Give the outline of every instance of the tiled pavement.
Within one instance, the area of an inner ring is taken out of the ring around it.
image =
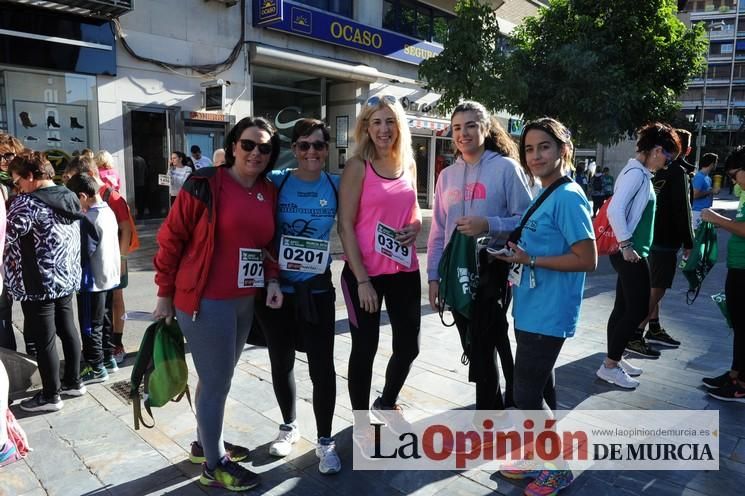
[[[600,382],[594,374],[602,359],[605,342],[605,324],[613,302],[615,279],[604,261],[597,273],[588,277],[580,325],[576,338],[567,341],[557,364],[558,400],[561,408],[634,410],[643,409],[719,409],[721,427],[719,471],[587,471],[562,495],[742,495],[745,478],[745,405],[724,403],[708,398],[700,384],[701,376],[716,374],[730,366],[731,336],[709,295],[722,289],[726,267],[721,262],[708,277],[698,300],[691,306],[685,305],[683,278],[679,276],[663,305],[663,325],[684,343],[678,350],[664,350],[661,359],[641,361],[645,371],[637,391],[624,391]],[[133,357],[128,358],[126,366],[105,384],[92,386],[87,396],[65,400],[65,408],[58,413],[29,416],[14,407],[35,449],[27,459],[0,470],[0,495],[66,495],[223,494],[220,490],[202,488],[196,481],[200,469],[185,458],[194,434],[194,417],[185,401],[155,410],[156,429],[132,430],[132,408],[110,390],[111,383],[128,379]],[[226,439],[253,448],[250,467],[262,474],[262,486],[248,494],[294,494],[306,496],[330,494],[389,495],[522,495],[522,486],[488,471],[405,471],[363,472],[351,470],[351,414],[346,384],[346,364],[351,346],[343,307],[338,300],[335,356],[337,371],[337,404],[334,427],[344,466],[342,473],[332,476],[319,475],[312,442],[315,434],[311,403],[311,388],[304,354],[299,354],[296,366],[299,422],[303,437],[289,458],[277,461],[268,455],[268,445],[274,437],[280,416],[273,393],[266,349],[246,348],[235,374],[225,419]],[[443,327],[422,299],[421,350],[401,395],[401,402],[410,408],[441,409],[471,407],[474,399],[473,386],[467,382],[466,368],[460,364],[460,346],[455,330]],[[127,299],[132,309],[149,309],[152,302],[152,273],[136,274]],[[390,353],[390,328],[385,324],[375,365],[374,392],[382,388],[386,360]],[[140,328],[136,325],[127,331],[137,337]],[[190,385],[197,384],[192,366]]]

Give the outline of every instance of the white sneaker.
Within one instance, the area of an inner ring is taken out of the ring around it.
[[[300,438],[299,430],[296,424],[292,423],[293,424],[281,424],[279,428],[279,432],[277,437],[274,442],[270,445],[269,450],[270,455],[278,457],[284,457],[290,454],[292,447]]]
[[[626,359],[622,358],[618,365],[630,376],[633,377],[638,377],[643,373],[643,369],[635,366],[630,363]]]
[[[601,379],[611,384],[614,384],[620,387],[628,389],[635,389],[640,383],[638,380],[631,378],[621,366],[617,366],[612,368],[607,368],[602,364],[595,374]]]
[[[336,451],[335,441],[331,438],[320,438],[316,446],[315,452],[320,461],[318,469],[320,473],[328,475],[338,473],[341,469],[341,464],[340,459]]]

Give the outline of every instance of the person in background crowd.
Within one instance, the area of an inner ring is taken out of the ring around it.
[[[480,103],[467,101],[456,106],[451,117],[451,126],[457,158],[453,165],[443,170],[436,187],[432,222],[427,247],[427,271],[429,286],[429,302],[433,310],[439,310],[439,282],[438,267],[445,247],[456,229],[467,236],[476,237],[490,235],[492,246],[502,246],[531,201],[531,194],[526,175],[515,160],[518,155],[515,143]],[[512,406],[513,359],[509,341],[506,313],[510,298],[506,280],[507,268],[503,262],[487,262],[484,255],[481,270],[494,272],[490,282],[478,287],[476,299],[480,301],[487,293],[495,290],[494,280],[498,273],[504,273],[504,288],[497,289],[501,294],[496,298],[502,303],[488,302],[499,307],[490,328],[475,329],[468,317],[453,310],[454,320],[470,362],[469,380],[476,383],[476,409],[481,410],[503,409]],[[506,381],[505,395],[500,391],[498,353]]]
[[[382,395],[373,401],[372,412],[385,423],[405,422],[397,399],[419,350],[420,312],[421,287],[418,260],[415,251],[415,239],[421,228],[421,213],[418,206],[416,188],[416,166],[405,112],[396,98],[390,95],[371,97],[358,115],[354,132],[356,147],[352,157],[346,163],[341,181],[338,229],[346,260],[341,281],[349,318],[352,346],[349,359],[348,384],[352,410],[364,411],[369,410],[373,365],[379,342],[381,302],[384,297],[393,335],[392,354],[387,366],[385,384]],[[357,413],[354,424],[362,426],[370,421]]]
[[[606,202],[613,195],[614,191],[615,181],[614,177],[610,173],[610,169],[607,167],[603,167],[603,190]]]
[[[7,170],[14,157],[23,151],[23,146],[19,140],[8,134],[0,133],[0,193],[2,194],[1,203],[0,219],[3,233],[5,232],[5,222],[6,214],[11,199],[16,193],[12,178]],[[12,324],[12,301],[8,293],[6,286],[2,285],[2,290],[0,294],[0,347],[17,351],[17,345]],[[26,349],[26,353],[32,356],[36,355],[36,348],[30,337],[31,332],[24,332],[24,337]],[[0,255],[4,246],[4,237],[0,250]],[[2,272],[0,268],[0,279],[2,279]]]
[[[264,250],[274,253],[272,245],[275,231],[276,189],[265,176],[277,160],[280,149],[279,135],[264,118],[245,117],[230,130],[226,143],[226,163],[223,167],[199,170],[188,179],[156,236],[159,248],[154,260],[158,295],[153,317],[169,319],[175,315],[191,351],[198,378],[196,395],[197,441],[192,443],[189,459],[195,463],[203,463],[200,483],[205,486],[220,487],[232,491],[245,491],[259,484],[259,476],[239,465],[249,454],[246,448],[223,441],[223,422],[233,374],[250,331],[254,315],[254,300],[260,288],[266,286],[266,306],[276,309],[282,307],[283,297],[278,281],[279,267],[272,257],[264,257]]]
[[[209,158],[202,156],[201,148],[197,145],[192,145],[190,149],[194,164],[195,171],[205,167],[209,167],[213,165]]]
[[[109,372],[117,372],[118,366],[114,357],[110,334],[111,326],[104,326],[106,310],[106,295],[120,284],[120,254],[117,235],[118,227],[114,213],[97,192],[98,186],[94,178],[86,174],[78,174],[71,177],[66,183],[66,187],[76,194],[88,221],[81,224],[82,248],[81,259],[82,275],[81,286],[77,296],[78,318],[83,345],[83,357],[86,365],[81,372],[81,380],[84,385],[107,381]]]
[[[215,166],[220,166],[224,164],[225,162],[225,150],[222,148],[218,148],[220,149],[215,150],[213,154],[213,159],[212,159],[214,167]]]
[[[685,158],[691,153],[691,133],[683,129],[676,129],[683,151],[674,162],[667,167],[657,171],[652,180],[656,196],[656,205],[653,242],[650,250],[649,259],[651,278],[651,286],[649,312],[647,319],[641,323],[637,332],[627,346],[643,356],[654,357],[659,356],[660,352],[645,345],[645,341],[659,345],[677,348],[681,343],[660,326],[659,317],[660,305],[667,289],[671,288],[678,264],[677,254],[682,245],[683,257],[687,258],[693,246],[693,232],[691,228],[691,214],[688,177]],[[644,328],[649,322],[649,329],[643,339]]]
[[[169,192],[170,194],[170,205],[172,206],[176,198],[187,178],[192,174],[193,170],[191,167],[185,165],[186,155],[182,152],[176,151],[171,154],[171,158],[169,166],[170,182]]]
[[[268,450],[272,456],[287,456],[300,435],[296,417],[296,396],[294,370],[296,349],[306,351],[310,376],[313,386],[313,408],[316,420],[317,440],[315,453],[319,458],[319,473],[332,474],[340,471],[341,464],[331,432],[336,399],[336,377],[333,354],[335,331],[335,291],[331,280],[329,248],[314,250],[303,247],[302,240],[328,242],[337,212],[339,176],[332,176],[323,171],[328,154],[329,130],[321,120],[301,119],[293,126],[292,149],[298,167],[272,171],[268,176],[278,189],[276,238],[279,242],[280,281],[284,299],[282,309],[274,310],[263,305],[261,301],[256,301],[256,316],[264,332],[269,351],[274,391],[282,413],[283,420],[277,437]],[[313,266],[303,270],[309,253],[314,259]],[[289,246],[291,240],[295,249]]]
[[[553,410],[557,408],[555,386],[554,367],[565,340],[573,336],[578,322],[584,286],[585,272],[594,271],[597,265],[597,256],[589,202],[579,184],[568,181],[559,184],[530,216],[531,229],[523,229],[518,245],[510,242],[511,255],[497,257],[506,262],[523,265],[519,283],[514,286],[513,312],[517,345],[515,361],[514,394],[515,406],[522,411]],[[571,159],[572,147],[569,130],[557,120],[544,118],[525,124],[520,143],[520,163],[532,180],[539,178],[544,191],[563,179]],[[574,478],[571,470],[545,470],[537,471],[507,469],[499,471],[506,477],[516,479],[535,478],[526,488],[525,495],[556,494],[570,485]]]
[[[588,196],[589,194],[588,187],[589,189],[589,183],[588,172],[584,163],[580,163],[577,167],[575,171],[574,178],[575,182],[579,185],[585,195]]]
[[[604,180],[604,170],[598,168],[589,185],[593,206],[593,217],[595,217],[600,209],[606,198]]]
[[[81,395],[84,388],[79,378],[81,347],[73,316],[72,301],[73,293],[79,289],[81,278],[80,255],[80,232],[79,221],[83,217],[77,197],[65,187],[53,183],[54,170],[43,153],[27,151],[17,155],[10,164],[9,170],[19,194],[12,203],[7,217],[6,250],[4,258],[6,283],[14,300],[21,302],[26,329],[32,332],[32,338],[37,347],[38,366],[42,381],[42,390],[32,397],[21,402],[20,407],[27,411],[58,411],[64,406],[60,394]],[[65,359],[64,376],[61,382],[59,375],[59,358],[56,345],[57,336],[61,339]]]
[[[632,377],[641,375],[642,369],[633,365],[622,357],[624,349],[634,352],[627,344],[649,312],[650,290],[650,273],[647,259],[653,239],[656,197],[651,182],[653,173],[671,164],[681,151],[680,141],[675,130],[666,124],[652,123],[641,128],[637,133],[637,154],[622,170],[616,183],[614,194],[608,209],[608,219],[619,243],[620,251],[610,255],[610,262],[618,275],[614,307],[607,324],[607,356],[595,374],[601,379],[622,388],[635,389],[640,382]]]
[[[733,331],[733,358],[730,370],[717,377],[703,378],[703,384],[710,389],[709,395],[721,400],[745,403],[745,307],[743,303],[745,299],[745,208],[741,203],[734,220],[721,215],[709,208],[702,210],[701,221],[710,222],[731,233],[727,248],[727,265],[728,269],[725,285],[725,294]],[[741,188],[745,188],[745,146],[740,146],[726,159],[725,168],[728,174]]]
[[[136,219],[142,219],[145,215],[145,209],[147,202],[146,177],[147,177],[147,163],[143,157],[136,155],[133,158],[133,173],[135,197],[135,201]]]
[[[103,183],[112,188],[114,191],[119,192],[121,187],[121,180],[119,175],[114,166],[114,160],[112,155],[106,150],[102,150],[95,154],[94,160],[99,172],[99,177]]]
[[[691,219],[694,232],[699,225],[701,212],[705,208],[710,208],[713,203],[713,196],[719,192],[713,188],[710,174],[716,166],[718,161],[718,155],[711,153],[705,153],[701,158],[699,164],[699,170],[693,178],[692,183],[693,193]]]
[[[123,347],[122,338],[124,330],[124,321],[122,317],[125,311],[123,291],[128,285],[128,277],[127,262],[130,244],[133,234],[133,224],[130,220],[130,215],[129,207],[124,197],[105,184],[101,180],[98,175],[98,169],[92,160],[82,155],[71,162],[63,173],[63,182],[76,174],[85,173],[95,179],[99,188],[98,193],[114,212],[117,220],[121,262],[120,275],[120,285],[112,291],[107,292],[106,307],[106,315],[104,326],[112,326],[112,331],[105,330],[104,334],[110,334],[114,348],[113,355],[117,364],[121,364],[126,358],[126,353]]]

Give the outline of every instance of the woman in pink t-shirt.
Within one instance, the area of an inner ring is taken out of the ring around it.
[[[348,374],[350,399],[353,410],[367,410],[369,406],[373,363],[378,346],[380,315],[380,302],[384,297],[393,335],[393,348],[386,372],[386,380],[382,395],[373,402],[372,411],[389,425],[404,422],[396,400],[419,349],[421,286],[415,242],[421,227],[421,213],[417,204],[416,169],[405,112],[394,96],[371,97],[358,116],[355,131],[356,150],[346,164],[340,184],[339,231],[346,259],[341,281],[347,307],[352,343]]]

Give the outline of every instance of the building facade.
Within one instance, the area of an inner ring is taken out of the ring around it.
[[[328,170],[340,172],[353,146],[355,117],[371,96],[391,95],[399,99],[406,110],[417,162],[420,202],[425,209],[432,204],[436,172],[453,161],[447,116],[438,115],[434,107],[440,95],[427,91],[417,75],[419,62],[439,53],[456,2],[452,0],[184,0],[58,0],[43,3],[47,8],[29,6],[22,0],[0,1],[0,40],[7,49],[0,52],[0,127],[23,140],[31,148],[49,150],[59,165],[81,148],[108,149],[114,156],[123,179],[125,194],[140,216],[163,217],[168,211],[168,188],[159,185],[158,175],[166,172],[171,151],[187,151],[196,143],[207,157],[220,148],[231,125],[244,116],[257,115],[268,118],[282,134],[281,166],[291,163],[290,134],[294,122],[303,116],[325,119],[332,131]],[[534,14],[543,2],[528,0],[492,0],[505,35],[526,16]],[[506,128],[509,116],[502,116]]]
[[[703,23],[709,38],[709,47],[707,53],[707,70],[690,81],[688,90],[681,96],[682,115],[692,126],[695,140],[700,127],[702,139],[699,153],[711,151],[725,157],[733,147],[745,143],[745,0],[688,0],[680,11],[680,18],[688,24]]]

